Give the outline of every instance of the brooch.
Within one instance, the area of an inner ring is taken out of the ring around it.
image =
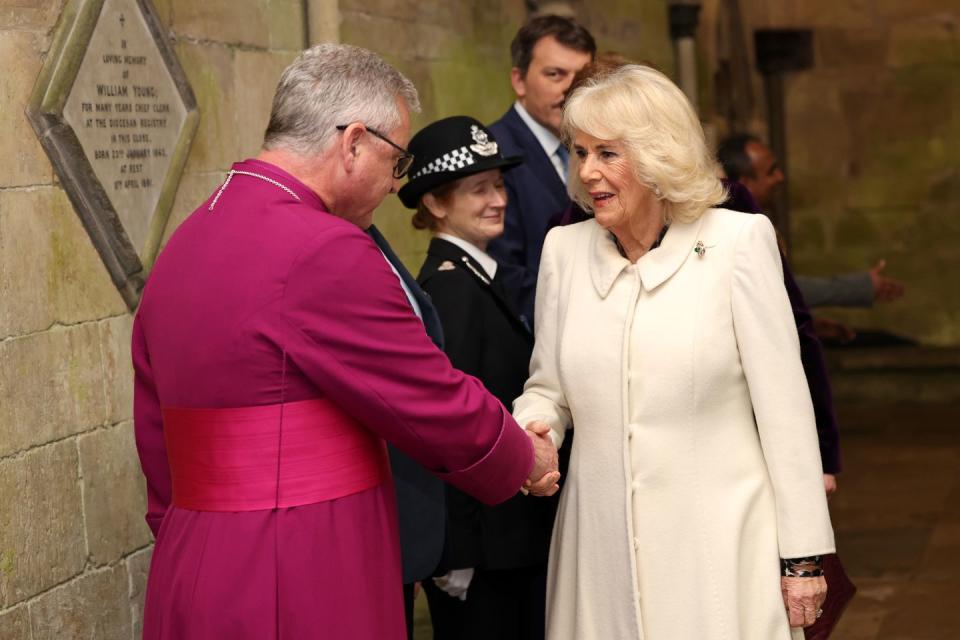
[[[711,248],[717,245],[710,245],[709,247],[705,246],[702,241],[698,240],[693,250],[693,252],[697,254],[700,258],[703,258],[708,248]]]
[[[446,260],[440,264],[437,270],[440,271],[449,271],[455,269],[455,265],[450,260]]]

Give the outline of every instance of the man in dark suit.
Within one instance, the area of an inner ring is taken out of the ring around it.
[[[391,446],[388,450],[394,479],[397,502],[406,622],[408,639],[412,640],[413,609],[415,583],[433,575],[440,562],[444,546],[446,521],[445,492],[444,484],[415,461]],[[367,230],[400,280],[411,306],[423,322],[428,336],[441,350],[444,346],[444,337],[439,317],[430,300],[375,226],[371,225]]]
[[[508,199],[504,235],[490,243],[489,251],[504,270],[504,285],[517,303],[521,313],[532,322],[534,295],[542,245],[552,217],[566,208],[570,201],[566,188],[568,153],[558,138],[563,104],[576,72],[592,61],[596,51],[594,39],[584,27],[567,18],[556,16],[542,16],[533,19],[520,29],[511,44],[512,65],[511,81],[517,100],[501,119],[489,127],[506,156],[522,155],[525,163],[504,175]]]

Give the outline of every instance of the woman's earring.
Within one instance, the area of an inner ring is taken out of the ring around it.
[[[654,194],[658,199],[663,197],[661,196],[663,196],[661,189],[658,187],[660,186],[655,185],[653,190]]]

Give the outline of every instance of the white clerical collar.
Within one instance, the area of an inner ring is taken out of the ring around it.
[[[552,158],[560,144],[560,139],[549,130],[534,119],[519,102],[515,102],[514,107],[521,118],[534,135],[543,148],[548,157]]]
[[[457,246],[463,250],[473,259],[479,264],[491,279],[495,276],[498,265],[495,259],[479,248],[464,239],[445,233],[437,233],[436,237],[447,241]]]

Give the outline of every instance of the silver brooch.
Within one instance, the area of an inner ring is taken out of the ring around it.
[[[698,240],[693,250],[700,258],[704,258],[707,248],[702,241]]]
[[[472,125],[471,130],[471,134],[473,139],[476,144],[470,145],[470,149],[482,156],[491,156],[498,154],[498,146],[496,142],[490,140],[487,132],[481,129],[476,125]]]

